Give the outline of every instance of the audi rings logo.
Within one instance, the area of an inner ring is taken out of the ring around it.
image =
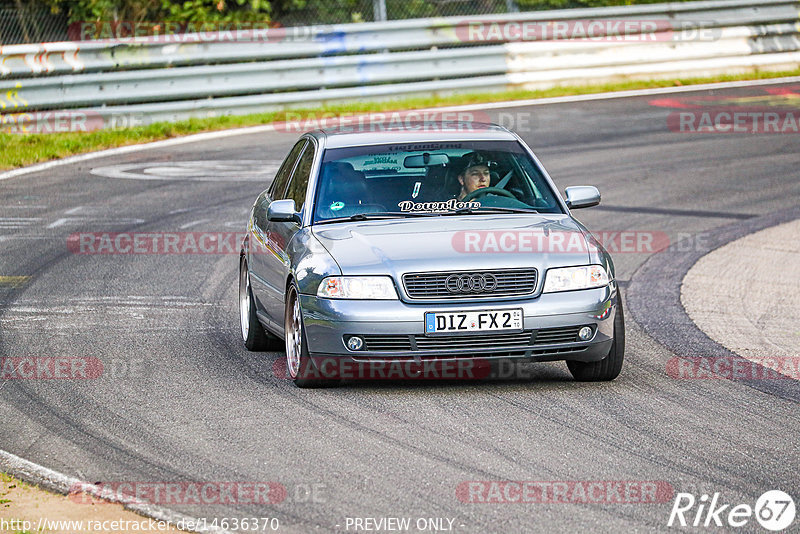
[[[446,282],[447,290],[451,293],[473,293],[490,292],[495,290],[497,286],[497,280],[495,276],[489,273],[482,274],[478,273],[472,274],[454,274],[447,277]]]

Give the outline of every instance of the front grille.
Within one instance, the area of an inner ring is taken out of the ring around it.
[[[366,351],[411,351],[411,346],[409,336],[401,335],[379,335],[370,334],[361,336],[364,339]]]
[[[538,331],[535,340],[536,345],[546,344],[567,343],[578,341],[578,332],[582,326],[575,326],[573,327],[543,329]]]
[[[427,337],[419,335],[415,336],[416,345],[419,350],[439,350],[456,349],[474,347],[479,347],[485,349],[496,347],[517,346],[525,347],[531,345],[531,331],[515,333],[495,334],[488,336],[457,336]]]
[[[517,296],[532,295],[536,290],[538,270],[534,269],[517,269],[515,270],[498,270],[422,273],[408,273],[403,276],[403,281],[406,292],[411,299],[471,298]],[[458,288],[453,277],[485,277],[487,274],[492,276],[494,288],[484,290],[465,287]],[[448,289],[448,281],[450,277],[450,289]]]

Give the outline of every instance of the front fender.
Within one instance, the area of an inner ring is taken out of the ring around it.
[[[250,237],[253,231],[254,215],[255,204],[250,210],[250,214],[247,223],[245,235],[242,240],[240,247],[240,262],[242,257],[249,261],[250,253]]]
[[[243,239],[241,244],[240,247],[240,260],[243,258],[247,258],[249,255],[249,232],[247,233]]]
[[[328,276],[338,276],[342,274],[341,268],[324,246],[315,237],[308,226],[297,232],[291,241],[287,250],[290,261],[290,275],[295,280],[300,294],[315,295],[322,280]]]
[[[591,232],[590,230],[576,219],[573,219],[582,232],[586,241],[589,259],[589,264],[598,264],[603,266],[608,274],[611,280],[615,280],[615,269],[611,255],[600,242]]]

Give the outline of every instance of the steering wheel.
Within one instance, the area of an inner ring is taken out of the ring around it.
[[[494,194],[511,198],[516,200],[516,198],[513,194],[506,190],[502,188],[496,187],[485,187],[476,190],[464,196],[461,202],[465,202],[470,201],[477,197],[482,196],[489,194]]]

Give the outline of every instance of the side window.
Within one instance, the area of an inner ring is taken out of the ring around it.
[[[299,161],[296,169],[289,184],[286,195],[286,199],[293,199],[297,210],[301,212],[305,199],[309,180],[313,164],[315,149],[313,143],[308,143]]]
[[[305,139],[301,139],[292,149],[278,171],[269,190],[270,196],[273,200],[278,200],[287,198],[284,194],[292,171],[299,156],[301,151],[307,142]]]

